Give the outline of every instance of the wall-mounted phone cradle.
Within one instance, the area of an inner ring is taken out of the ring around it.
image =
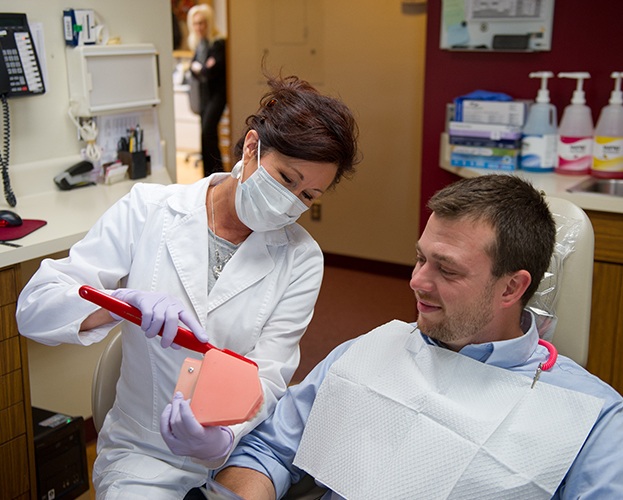
[[[44,93],[45,89],[38,58],[25,14],[9,13],[0,13],[0,46],[1,50],[0,67],[0,94],[14,97]]]
[[[17,203],[15,195],[12,190],[9,175],[10,131],[10,116],[7,98],[41,94],[45,93],[45,87],[37,54],[27,20],[26,14],[14,13],[0,13],[0,100],[2,104],[2,150],[0,154],[0,165],[2,176],[5,199],[10,206],[14,207]]]
[[[79,117],[89,117],[107,113],[126,111],[154,106],[160,103],[157,50],[152,44],[128,44],[124,45],[86,45],[73,48],[66,48],[66,53],[71,113]]]

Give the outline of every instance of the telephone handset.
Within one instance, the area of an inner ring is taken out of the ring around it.
[[[0,47],[1,51],[0,66],[0,94],[7,94],[9,98],[34,94],[41,94],[46,92],[37,54],[27,20],[26,14],[6,13],[0,13]]]
[[[16,206],[16,198],[11,188],[8,168],[9,164],[10,140],[10,117],[7,98],[41,94],[45,93],[45,87],[38,58],[29,27],[26,14],[12,13],[0,13],[0,100],[2,104],[2,117],[3,127],[2,150],[0,154],[0,164],[6,201],[12,207]]]

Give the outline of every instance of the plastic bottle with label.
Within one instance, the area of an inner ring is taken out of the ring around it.
[[[565,107],[559,126],[558,152],[558,163],[555,170],[559,174],[580,175],[586,175],[590,173],[592,162],[592,156],[593,134],[594,130],[591,110],[586,104],[583,88],[583,80],[591,77],[588,72],[575,72],[565,73],[558,73],[558,77],[577,79],[577,84],[570,104]]]
[[[623,72],[612,72],[611,77],[615,79],[615,87],[611,94],[608,105],[604,106],[600,114],[595,131],[595,135],[593,147],[593,165],[590,173],[595,177],[604,178],[623,178],[623,94],[621,90],[621,80]]]
[[[547,88],[547,79],[554,76],[553,72],[545,71],[529,73],[529,78],[541,78],[541,86],[538,92],[536,102],[530,106],[527,119],[522,132],[521,159],[521,168],[528,171],[541,172],[550,172],[555,170],[557,155],[557,115],[556,108],[550,103],[549,92]]]

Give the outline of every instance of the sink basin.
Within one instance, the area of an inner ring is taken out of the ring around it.
[[[607,179],[589,178],[567,189],[568,192],[597,193],[623,197],[623,179]]]

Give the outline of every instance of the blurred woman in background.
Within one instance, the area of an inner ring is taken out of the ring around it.
[[[204,177],[223,170],[222,160],[219,147],[218,126],[227,102],[226,85],[225,40],[216,27],[212,8],[205,4],[198,4],[190,9],[187,16],[189,48],[195,52],[190,66],[191,80],[191,107],[201,118],[201,151],[203,163]]]

